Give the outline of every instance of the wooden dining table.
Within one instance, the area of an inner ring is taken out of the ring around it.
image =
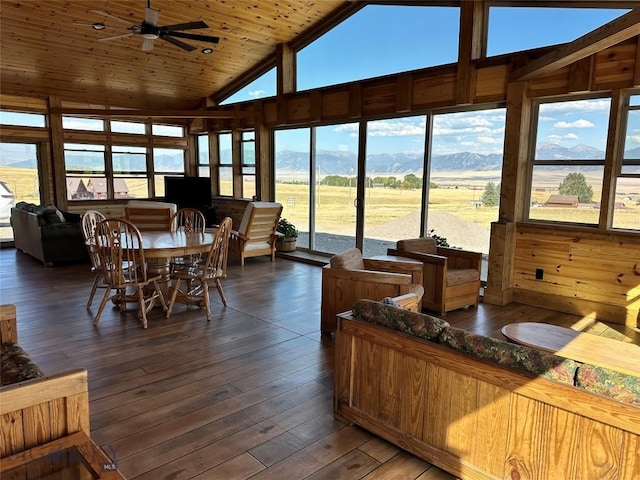
[[[158,275],[161,277],[160,284],[163,295],[167,296],[170,273],[170,263],[172,258],[179,257],[208,252],[214,240],[214,233],[206,233],[177,231],[173,232],[161,231],[146,231],[141,233],[142,237],[142,248],[147,262],[149,275],[154,276]]]

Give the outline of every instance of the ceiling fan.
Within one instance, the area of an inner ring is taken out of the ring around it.
[[[219,42],[219,37],[186,33],[182,31],[187,30],[210,28],[204,21],[196,21],[185,23],[162,26],[158,26],[159,15],[160,11],[155,9],[151,8],[151,1],[147,0],[144,19],[140,24],[131,25],[130,22],[107,12],[98,10],[89,10],[92,12],[114,20],[127,25],[128,33],[98,39],[98,41],[109,41],[132,36],[139,35],[143,37],[142,51],[147,52],[153,51],[154,43],[155,39],[160,39],[172,44],[186,51],[192,51],[198,48],[180,40],[180,38],[205,42],[216,44]],[[102,30],[108,27],[104,22],[97,22],[92,24],[78,24],[81,25],[88,25],[97,30]],[[212,53],[212,48],[205,48],[202,53]]]

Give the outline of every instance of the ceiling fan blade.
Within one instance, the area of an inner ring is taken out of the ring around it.
[[[122,38],[134,36],[134,33],[126,33],[128,34],[123,34],[109,37],[101,38],[97,39],[97,41],[109,41]]]
[[[143,40],[142,47],[142,51],[145,52],[149,52],[153,51],[154,41],[155,40],[151,39],[144,38]]]
[[[96,10],[90,10],[90,12],[96,13],[103,16],[116,20],[120,22],[129,26],[132,25],[132,22],[128,21],[104,11]]]
[[[219,37],[202,35],[194,34],[179,32],[171,32],[170,35],[174,37],[182,38],[201,41],[208,42],[216,44],[219,42]]]
[[[159,15],[160,11],[149,7],[145,7],[145,13],[144,22],[149,25],[156,27],[159,19]]]
[[[174,45],[182,49],[190,52],[196,49],[197,48],[191,45],[190,45],[171,37],[172,36],[165,35],[161,35],[159,38],[173,44]]]
[[[186,23],[170,25],[159,27],[160,30],[164,32],[173,32],[179,30],[187,30],[209,28],[209,26],[203,21],[195,21]]]

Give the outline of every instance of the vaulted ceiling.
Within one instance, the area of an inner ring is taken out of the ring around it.
[[[189,33],[220,37],[219,43],[213,46],[214,54],[206,55],[200,51],[212,44],[190,39],[179,39],[198,48],[189,52],[161,39],[154,40],[153,52],[142,52],[142,35],[128,36],[107,41],[98,41],[102,38],[130,33],[129,26],[140,25],[145,16],[146,0],[80,0],[74,1],[52,0],[3,0],[0,4],[0,89],[2,93],[32,96],[56,96],[66,101],[137,108],[189,109],[203,107],[205,99],[218,100],[255,72],[263,72],[275,65],[276,45],[309,40],[359,7],[347,0],[151,0],[151,7],[160,11],[158,25],[163,26],[203,20],[210,28],[189,31]],[[92,29],[92,23],[103,23],[106,27],[101,30]]]

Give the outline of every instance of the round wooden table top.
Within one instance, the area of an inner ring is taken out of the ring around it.
[[[186,233],[182,231],[171,232],[151,231],[142,232],[142,247],[146,258],[165,258],[179,256],[189,255],[208,251],[212,244],[214,237],[214,233]]]

